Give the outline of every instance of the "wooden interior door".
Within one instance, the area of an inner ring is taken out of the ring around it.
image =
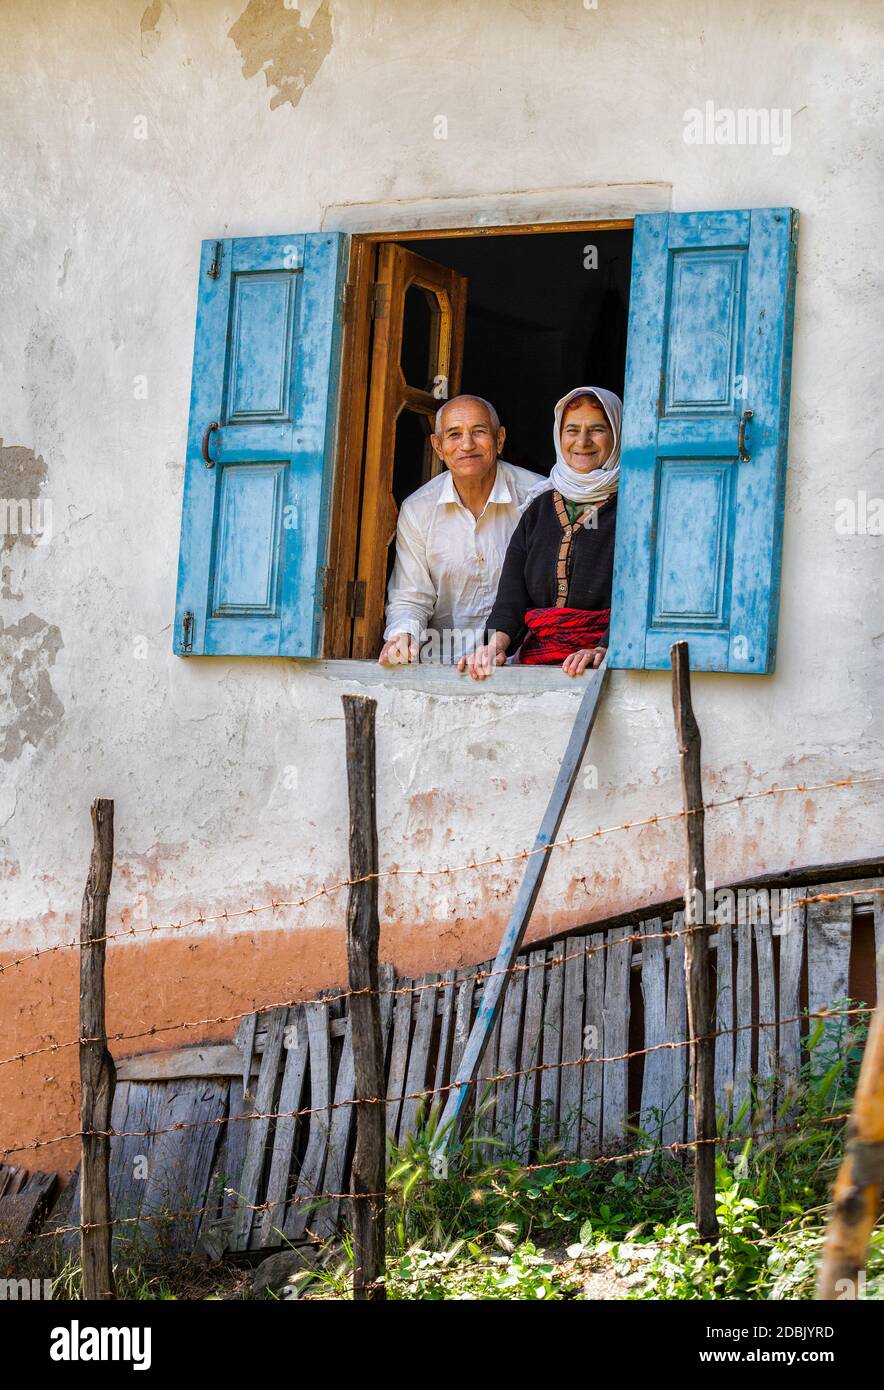
[[[371,354],[362,499],[353,609],[353,657],[366,660],[377,656],[382,640],[390,546],[394,545],[398,515],[397,486],[413,490],[443,468],[428,441],[439,405],[460,391],[467,296],[467,277],[419,256],[393,242],[380,245],[377,278],[372,292],[373,338]],[[423,438],[418,442],[416,426]]]

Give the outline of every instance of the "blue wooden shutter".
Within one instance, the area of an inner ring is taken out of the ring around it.
[[[318,656],[323,611],[319,569],[325,562],[338,383],[342,289],[348,239],[337,233],[205,241],[202,248],[179,562],[174,648],[178,654]]]
[[[797,215],[787,208],[685,214],[641,215],[635,222],[609,663],[618,668],[668,668],[671,643],[688,639],[692,668],[760,674],[774,670],[789,401]],[[746,410],[744,426],[746,460],[738,456],[738,434]]]

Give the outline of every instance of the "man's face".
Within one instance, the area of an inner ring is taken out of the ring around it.
[[[477,401],[466,400],[446,405],[442,416],[440,433],[431,435],[433,447],[437,455],[446,465],[457,480],[480,480],[495,466],[498,453],[502,450],[506,432],[502,427],[495,433],[487,408]]]
[[[574,404],[566,409],[562,422],[560,438],[562,453],[566,462],[578,473],[589,473],[601,468],[613,450],[614,438],[607,417],[602,409],[585,399],[577,399]]]

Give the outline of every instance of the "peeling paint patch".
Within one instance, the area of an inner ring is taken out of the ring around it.
[[[271,110],[287,101],[294,109],[316,76],[332,45],[332,27],[328,0],[323,0],[307,28],[302,25],[300,10],[283,5],[283,0],[251,0],[228,34],[236,45],[243,59],[243,77],[249,79],[263,71],[268,88],[276,90],[270,101]]]
[[[27,615],[15,624],[5,627],[0,618],[0,759],[10,762],[18,758],[26,744],[36,747],[61,720],[65,710],[51,684],[50,671],[63,644],[59,628],[32,613]]]
[[[163,12],[163,0],[151,0],[143,12],[140,23],[140,40],[141,56],[144,57],[156,50],[159,45],[161,37],[158,31],[158,25]]]
[[[142,35],[155,32],[162,10],[162,0],[153,0],[143,12],[140,26]]]
[[[47,482],[48,470],[45,461],[32,450],[23,446],[3,446],[0,438],[0,501],[3,505],[0,511],[0,549],[7,550],[20,541],[33,546],[40,543],[40,531],[30,525],[30,518],[39,508],[42,487]]]

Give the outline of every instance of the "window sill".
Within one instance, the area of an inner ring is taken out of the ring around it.
[[[298,665],[331,679],[371,686],[429,692],[448,695],[499,694],[523,694],[531,692],[566,691],[583,693],[590,673],[574,678],[566,676],[559,666],[541,667],[501,666],[485,681],[475,681],[450,665],[429,663],[386,668],[373,661],[330,659],[332,660],[298,661]]]

